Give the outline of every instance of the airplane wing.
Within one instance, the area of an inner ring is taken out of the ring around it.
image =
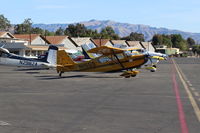
[[[105,55],[109,55],[114,54],[123,53],[125,51],[135,50],[137,48],[123,48],[125,49],[113,47],[107,46],[102,46],[100,47],[99,47],[88,50],[89,53],[93,53]]]

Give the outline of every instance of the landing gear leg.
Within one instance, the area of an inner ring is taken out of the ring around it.
[[[155,72],[157,68],[157,66],[155,65],[153,65],[153,69],[149,71],[154,72]]]
[[[65,73],[61,71],[59,73],[59,77],[62,77],[62,73]]]

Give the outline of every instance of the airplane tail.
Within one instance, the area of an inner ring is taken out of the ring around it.
[[[59,50],[57,53],[57,65],[60,66],[58,65],[65,66],[71,66],[75,64],[75,63],[72,59],[68,54],[68,53],[65,52],[65,50]]]
[[[57,65],[57,57],[58,47],[51,45],[50,44],[48,51],[48,55],[45,57],[48,59],[46,59],[48,63],[50,63],[52,65]]]

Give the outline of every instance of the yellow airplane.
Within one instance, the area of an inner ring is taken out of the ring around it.
[[[102,46],[100,47],[94,48],[89,50],[88,52],[93,53],[101,55],[100,56],[96,58],[81,62],[76,62],[70,57],[68,53],[65,52],[65,50],[61,50],[57,51],[57,73],[58,71],[60,78],[62,75],[62,73],[67,72],[73,71],[86,72],[111,72],[125,70],[121,75],[127,78],[136,76],[139,72],[140,71],[134,71],[133,68],[137,68],[144,64],[148,61],[148,55],[144,54],[137,55],[133,55],[130,51],[135,50],[135,48],[129,48],[125,49],[117,48],[106,46]]]

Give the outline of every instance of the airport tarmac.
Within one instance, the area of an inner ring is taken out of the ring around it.
[[[36,70],[32,71],[28,70],[19,70],[19,68],[0,66],[0,133],[198,133],[200,130],[200,114],[199,110],[200,104],[200,59],[194,58],[175,58],[174,63],[170,60],[158,64],[158,70],[154,73],[144,70],[136,77],[127,79],[119,76],[122,73],[80,73],[72,72],[63,74],[63,78],[59,78],[55,70]]]

